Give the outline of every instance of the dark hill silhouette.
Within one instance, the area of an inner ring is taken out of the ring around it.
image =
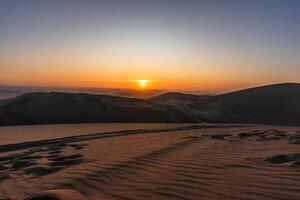
[[[267,124],[290,125],[300,125],[300,84],[292,83],[285,83],[252,88],[215,96],[202,96],[179,93],[167,93],[148,99],[127,98],[114,96],[101,95],[61,93],[30,93],[14,98],[0,101],[0,125],[31,124],[79,123],[92,122],[180,122],[211,122],[234,123],[254,123]]]
[[[25,124],[49,124],[64,123],[107,122],[187,122],[191,120],[184,116],[182,112],[177,111],[176,108],[170,108],[167,106],[163,106],[143,99],[127,98],[113,96],[101,95],[62,93],[52,92],[54,93],[31,93],[7,100],[0,101],[0,124],[4,125]]]
[[[292,83],[285,83],[283,84],[279,84],[257,87],[229,93],[212,97],[209,101],[208,100],[209,104],[214,103],[219,103],[228,110],[235,116],[235,121],[240,122],[272,124],[297,125],[300,125],[300,84]]]
[[[193,108],[196,107],[204,100],[209,98],[211,96],[205,95],[199,95],[187,94],[174,92],[170,92],[168,93],[167,93],[150,98],[149,100],[156,103],[167,106],[172,106],[176,108],[186,115],[190,119],[194,121],[203,122],[207,121],[205,116],[202,115],[201,111]]]

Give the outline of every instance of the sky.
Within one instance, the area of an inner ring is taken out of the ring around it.
[[[213,92],[233,90],[260,85],[283,82],[300,82],[300,0],[254,0],[250,1],[242,0],[188,0],[154,0],[150,1],[140,0],[122,0],[98,1],[86,0],[0,0],[0,85],[11,86],[82,87],[118,88],[137,88],[142,85],[137,80],[149,80],[141,89],[194,90]]]

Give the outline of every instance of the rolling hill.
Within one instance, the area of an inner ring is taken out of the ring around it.
[[[106,122],[186,122],[191,121],[181,112],[177,111],[177,109],[169,106],[163,106],[143,99],[127,98],[114,96],[100,95],[64,93],[51,92],[49,93],[31,93],[23,95],[7,100],[0,101],[0,124],[3,125],[28,124],[48,124],[71,123]]]
[[[104,95],[95,95],[80,93],[61,93],[57,92],[43,93],[30,93],[13,98],[0,101],[0,125],[33,124],[83,123],[94,122],[155,122],[159,123],[166,122],[182,123],[193,122],[250,123],[288,125],[300,125],[300,84],[294,83],[284,83],[253,88],[242,90],[220,95],[210,96],[202,95],[204,96],[179,93],[167,93],[148,99],[129,98]]]

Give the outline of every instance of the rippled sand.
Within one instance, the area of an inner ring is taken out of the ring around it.
[[[155,124],[89,124],[85,125],[65,125],[20,127],[0,128],[0,137],[4,138],[0,146],[0,199],[22,199],[29,197],[51,196],[62,199],[157,199],[181,199],[213,200],[226,199],[230,200],[273,199],[296,200],[300,198],[300,128],[294,127],[286,127],[243,125],[229,125]],[[24,127],[24,136],[20,131]],[[47,132],[43,137],[43,130]],[[9,140],[9,135],[14,138]]]

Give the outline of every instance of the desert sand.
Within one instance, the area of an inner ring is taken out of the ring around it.
[[[263,125],[187,124],[71,124],[64,125],[14,126],[0,128],[0,199],[46,199],[50,200],[59,199],[79,199],[104,200],[118,199],[122,200],[137,199],[171,199],[186,200],[190,199],[205,200],[249,200],[260,199],[296,200],[300,198],[300,127],[265,126]]]

